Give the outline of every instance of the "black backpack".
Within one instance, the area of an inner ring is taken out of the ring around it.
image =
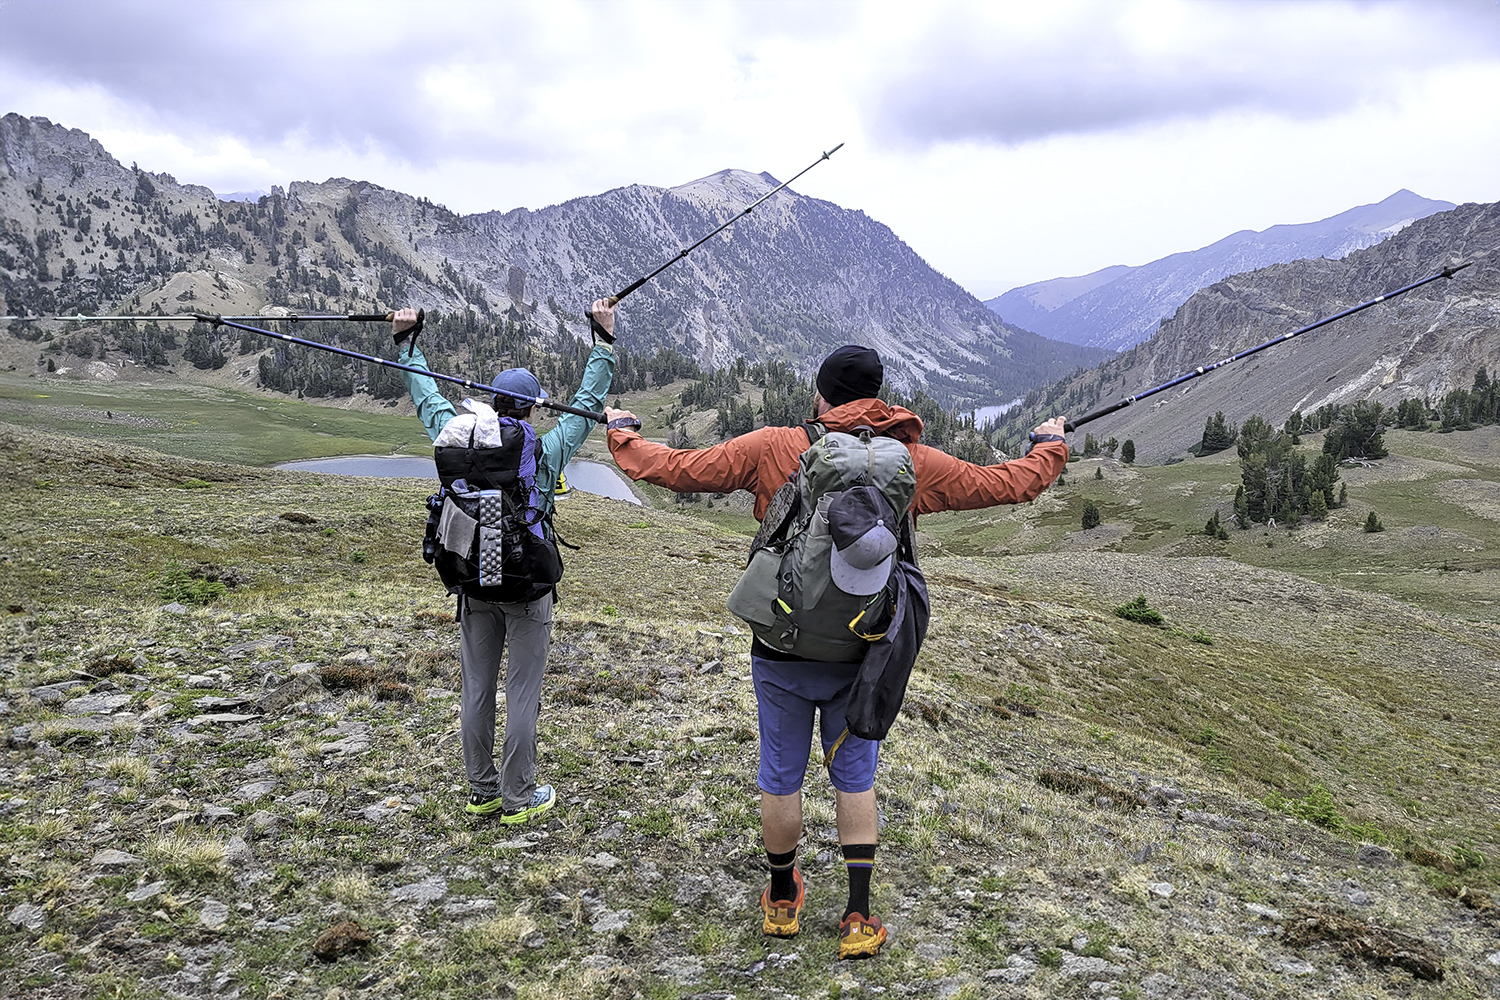
[[[492,603],[514,603],[536,600],[552,591],[564,571],[550,517],[544,514],[536,481],[542,445],[528,421],[498,416],[487,405],[467,399],[464,404],[470,412],[452,417],[435,442],[434,455],[442,488],[426,502],[429,513],[423,547],[423,558],[434,565],[447,591]]]

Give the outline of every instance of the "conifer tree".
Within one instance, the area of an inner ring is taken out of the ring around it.
[[[1376,513],[1372,510],[1368,515],[1363,530],[1367,533],[1377,533],[1385,530]]]
[[[1094,501],[1090,499],[1085,501],[1082,517],[1082,527],[1086,530],[1094,528],[1100,525],[1102,518],[1099,510]]]
[[[1136,456],[1136,449],[1133,439],[1126,439],[1121,446],[1121,461],[1125,464],[1133,464]]]
[[[1308,508],[1308,513],[1310,518],[1316,521],[1325,520],[1328,514],[1328,507],[1324,493],[1320,490],[1315,490],[1311,492]]]
[[[1199,454],[1204,455],[1211,454],[1228,448],[1235,440],[1238,431],[1227,424],[1224,412],[1220,411],[1213,416],[1207,419],[1200,443]]]
[[[1341,461],[1346,458],[1380,459],[1389,454],[1383,443],[1384,420],[1384,407],[1378,403],[1362,400],[1351,405],[1340,407],[1324,438],[1323,451]]]

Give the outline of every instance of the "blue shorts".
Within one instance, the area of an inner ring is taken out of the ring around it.
[[[845,731],[845,708],[860,664],[771,660],[752,656],[752,678],[757,702],[760,744],[759,789],[774,795],[790,795],[801,790],[810,756],[815,711],[821,716],[821,742],[824,756]],[[841,792],[854,793],[872,790],[880,743],[849,734],[837,749],[829,770],[831,783]]]

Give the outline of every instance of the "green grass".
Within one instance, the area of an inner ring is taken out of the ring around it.
[[[73,379],[19,376],[15,373],[0,373],[0,421],[86,438],[133,445],[193,459],[261,466],[300,459],[351,454],[423,453],[432,447],[420,423],[413,416],[339,409],[284,397],[251,393],[172,378],[156,384],[121,383],[95,384]]]
[[[1306,522],[1293,530],[1257,525],[1243,531],[1229,521],[1240,469],[1234,449],[1168,466],[1127,466],[1110,459],[1083,459],[1069,470],[1067,486],[1050,490],[1030,505],[922,517],[924,551],[958,556],[1003,555],[1077,550],[1069,537],[1077,531],[1085,500],[1092,500],[1103,512],[1103,530],[1115,532],[1096,544],[1106,551],[1171,556],[1223,556],[1249,565],[1295,573],[1313,580],[1386,595],[1448,615],[1500,623],[1500,512],[1485,506],[1480,514],[1448,496],[1449,480],[1500,484],[1500,426],[1448,434],[1389,431],[1385,437],[1393,455],[1372,468],[1341,467],[1340,475],[1349,492],[1349,506],[1333,510],[1325,523]],[[1228,528],[1229,541],[1221,542],[1202,536],[1202,525],[1216,510]],[[1376,535],[1362,531],[1369,511],[1376,511],[1386,529]],[[1304,436],[1302,448],[1312,456],[1322,446],[1320,433]],[[1107,470],[1103,481],[1092,478],[1095,466]]]
[[[345,481],[165,458],[116,441],[103,463],[96,441],[45,438],[1,427],[11,503],[0,573],[25,610],[0,620],[11,632],[10,724],[41,726],[65,756],[55,769],[19,750],[6,776],[29,802],[2,826],[18,874],[4,902],[56,902],[54,932],[99,957],[91,913],[111,912],[121,940],[147,939],[157,963],[197,945],[197,900],[252,898],[256,915],[321,914],[332,899],[380,934],[369,956],[308,965],[311,917],[274,949],[237,910],[224,937],[247,993],[326,994],[372,977],[409,996],[684,995],[739,986],[741,971],[768,957],[753,900],[763,878],[755,818],[753,707],[744,629],[722,605],[742,563],[748,518],[702,507],[632,510],[581,493],[558,512],[562,531],[574,543],[556,619],[538,768],[570,798],[519,848],[516,831],[465,819],[455,745],[456,635],[449,601],[416,555],[425,489],[407,481]],[[795,963],[760,971],[756,987],[804,996],[849,995],[993,967],[1024,947],[1045,959],[1034,988],[1063,993],[1058,945],[1083,933],[1094,955],[1116,942],[1194,988],[1227,969],[1262,996],[1280,987],[1254,952],[1277,944],[1242,931],[1202,938],[1151,903],[1144,882],[1170,880],[1187,900],[1214,893],[1225,921],[1251,899],[1289,910],[1355,873],[1345,862],[1357,840],[1383,841],[1414,863],[1382,875],[1381,918],[1451,945],[1455,963],[1474,949],[1459,893],[1496,884],[1500,847],[1489,796],[1500,723],[1492,676],[1463,669],[1500,660],[1500,634],[1463,618],[1480,592],[1467,572],[1420,569],[1420,547],[1358,548],[1399,538],[1414,512],[1489,545],[1488,523],[1455,504],[1416,501],[1435,481],[1387,478],[1351,485],[1352,501],[1377,500],[1387,532],[1280,532],[1270,551],[1245,532],[1201,552],[1202,501],[1232,484],[1230,464],[1194,461],[1078,483],[1122,489],[1103,506],[1121,552],[1070,549],[1072,486],[1027,508],[922,518],[922,547],[936,612],[903,715],[883,750],[879,797],[886,819],[876,901],[904,944],[850,973],[832,962],[840,880],[826,778],[812,768],[809,783],[810,919]],[[308,660],[328,667],[368,650],[372,676],[410,687],[411,701],[378,701],[362,687],[264,721],[261,732],[179,744],[165,730],[198,713],[198,697],[261,691],[265,674]],[[281,783],[269,799],[236,804],[235,831],[257,807],[278,815],[279,831],[249,841],[269,879],[241,882],[216,854],[230,828],[130,832],[133,815],[170,798],[229,803],[252,763]],[[147,655],[133,713],[159,703],[168,713],[139,730],[90,732],[54,707],[31,704],[18,689],[133,656]],[[450,895],[493,897],[497,909],[461,924],[430,910],[398,913],[386,899],[414,862],[430,873],[452,870]],[[140,854],[176,896],[125,907],[119,878],[85,879],[92,850],[106,843]],[[182,617],[157,611],[165,582],[203,580],[210,567],[234,571],[240,583]],[[684,904],[637,881],[644,863],[709,880],[710,903]],[[1177,810],[1231,815],[1279,845],[1262,857],[1236,832],[1162,826]],[[366,757],[349,762],[317,751],[333,724],[367,722],[381,737]],[[1383,600],[1403,572],[1435,587],[1429,608],[1456,599],[1459,617]],[[1181,786],[1189,798],[1168,813],[1131,805],[1135,776]],[[701,959],[704,981],[679,987],[651,971],[665,954]],[[590,931],[590,900],[635,913],[622,938]],[[1490,480],[1484,453],[1447,452],[1445,477]],[[1141,593],[1172,627],[1146,629],[1111,612]],[[359,814],[368,804],[421,794],[424,804],[377,825]],[[1309,891],[1280,879],[1291,850],[1313,857]],[[1100,777],[1078,794],[1037,779],[1043,768]],[[124,780],[140,798],[125,804],[83,785],[96,776]],[[276,634],[288,644],[235,658],[226,647]],[[187,674],[229,669],[216,688],[185,688]],[[613,973],[582,969],[594,952],[623,957]],[[41,944],[14,933],[3,948],[33,958]],[[953,949],[934,964],[913,951],[929,940]],[[328,803],[284,804],[299,789],[327,792]],[[1148,865],[1128,862],[1132,850],[1166,839]],[[1377,989],[1382,975],[1353,970],[1353,990]],[[586,860],[606,850],[626,863],[608,871]],[[1470,962],[1461,977],[1486,989],[1485,968]],[[716,901],[721,887],[745,896],[734,912]],[[529,921],[545,938],[534,948],[517,940]],[[696,675],[705,659],[723,660],[724,674]],[[620,840],[599,839],[626,809]]]

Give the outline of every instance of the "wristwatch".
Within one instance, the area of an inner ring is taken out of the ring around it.
[[[1027,455],[1037,444],[1049,442],[1061,441],[1065,442],[1065,437],[1061,435],[1051,434],[1039,434],[1032,433],[1029,437],[1029,442],[1027,450]]]
[[[634,417],[621,417],[608,421],[607,430],[620,429],[637,429],[642,426],[641,419]]]

